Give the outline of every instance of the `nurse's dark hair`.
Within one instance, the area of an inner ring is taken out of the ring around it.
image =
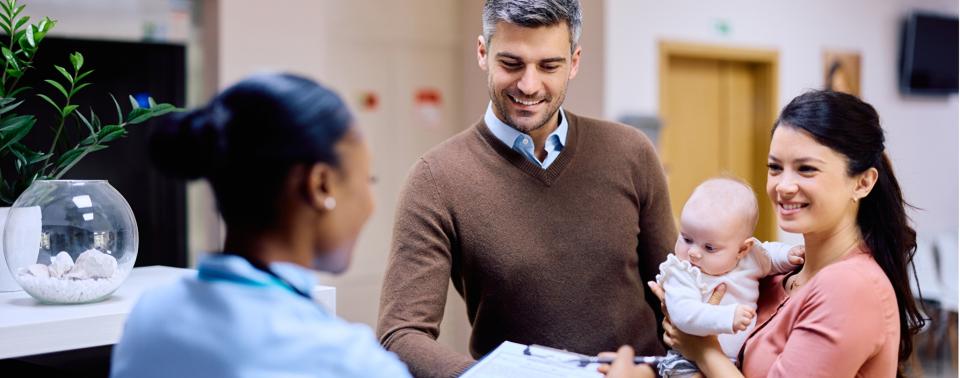
[[[150,139],[149,151],[156,168],[169,175],[186,179],[206,178],[211,183],[220,211],[227,225],[260,228],[272,226],[277,219],[278,198],[291,169],[300,164],[325,163],[339,167],[335,146],[352,125],[352,116],[338,94],[312,80],[297,75],[277,73],[252,76],[231,86],[212,99],[206,106],[168,117],[159,126]]]
[[[899,356],[901,368],[912,352],[912,337],[926,323],[912,294],[908,273],[916,248],[916,231],[910,226],[906,211],[907,204],[885,151],[885,138],[877,111],[869,104],[852,95],[839,92],[817,90],[805,93],[793,99],[782,111],[773,128],[784,127],[800,130],[811,136],[819,143],[843,155],[847,161],[847,174],[852,177],[875,167],[878,173],[877,181],[869,194],[860,200],[857,222],[865,242],[890,281],[896,294],[899,309],[900,331]]]

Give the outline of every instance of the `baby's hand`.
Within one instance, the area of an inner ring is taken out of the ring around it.
[[[738,305],[736,309],[734,318],[733,323],[733,329],[734,333],[746,330],[749,326],[756,315],[756,313],[754,309],[748,306],[742,305]]]
[[[788,253],[788,260],[790,264],[797,265],[802,265],[804,261],[805,251],[805,247],[802,245],[798,245],[791,248]]]

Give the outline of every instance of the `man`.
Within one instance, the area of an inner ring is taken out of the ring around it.
[[[640,132],[626,126],[575,115],[561,109],[568,81],[576,76],[580,60],[580,6],[577,0],[486,0],[483,13],[484,34],[478,38],[477,55],[480,68],[488,73],[488,86],[491,102],[482,121],[426,153],[413,167],[399,201],[392,248],[382,293],[378,331],[382,345],[398,354],[416,376],[454,376],[506,340],[527,344],[538,344],[590,354],[631,344],[641,354],[663,354],[657,331],[659,304],[644,288],[676,240],[665,179],[653,146]],[[471,326],[470,357],[456,353],[436,342],[445,304],[448,278],[465,301]]]

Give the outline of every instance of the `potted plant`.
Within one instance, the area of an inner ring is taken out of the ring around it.
[[[88,79],[93,70],[85,67],[83,55],[77,51],[64,58],[64,65],[54,65],[59,76],[43,80],[47,85],[42,88],[30,88],[20,84],[20,80],[33,69],[33,60],[46,34],[55,26],[56,22],[46,17],[35,23],[30,23],[30,17],[21,14],[25,6],[14,0],[0,0],[0,43],[0,63],[2,67],[0,74],[0,236],[6,219],[11,222],[37,222],[36,228],[21,225],[16,228],[39,233],[39,210],[35,211],[35,216],[7,216],[11,205],[30,185],[39,180],[57,180],[88,154],[107,148],[109,144],[126,135],[126,128],[178,109],[172,105],[148,100],[148,106],[142,106],[131,96],[131,108],[126,113],[114,97],[115,121],[109,122],[99,116],[90,108],[86,112],[73,102],[76,95],[91,83]],[[54,135],[47,146],[27,146],[23,140],[37,125],[38,119],[50,127]],[[17,110],[27,96],[36,96],[49,105],[49,114],[20,114]],[[16,283],[11,279],[5,258],[0,258],[0,291],[18,290]]]

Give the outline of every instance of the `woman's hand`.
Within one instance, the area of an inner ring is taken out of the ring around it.
[[[602,365],[598,367],[598,371],[604,374],[609,378],[652,378],[656,376],[655,372],[650,366],[643,364],[639,365],[635,365],[633,361],[635,356],[634,351],[630,346],[625,345],[620,347],[616,354],[609,352],[600,353],[600,357],[616,357],[611,365]]]
[[[715,336],[695,336],[686,334],[674,326],[670,321],[664,303],[665,292],[659,285],[652,281],[647,283],[653,293],[661,300],[661,305],[665,315],[665,318],[662,324],[664,328],[663,340],[668,346],[684,355],[687,358],[697,362],[705,353],[703,352],[712,349],[722,350]],[[719,304],[726,291],[726,284],[720,284],[715,289],[707,303],[714,305]]]

